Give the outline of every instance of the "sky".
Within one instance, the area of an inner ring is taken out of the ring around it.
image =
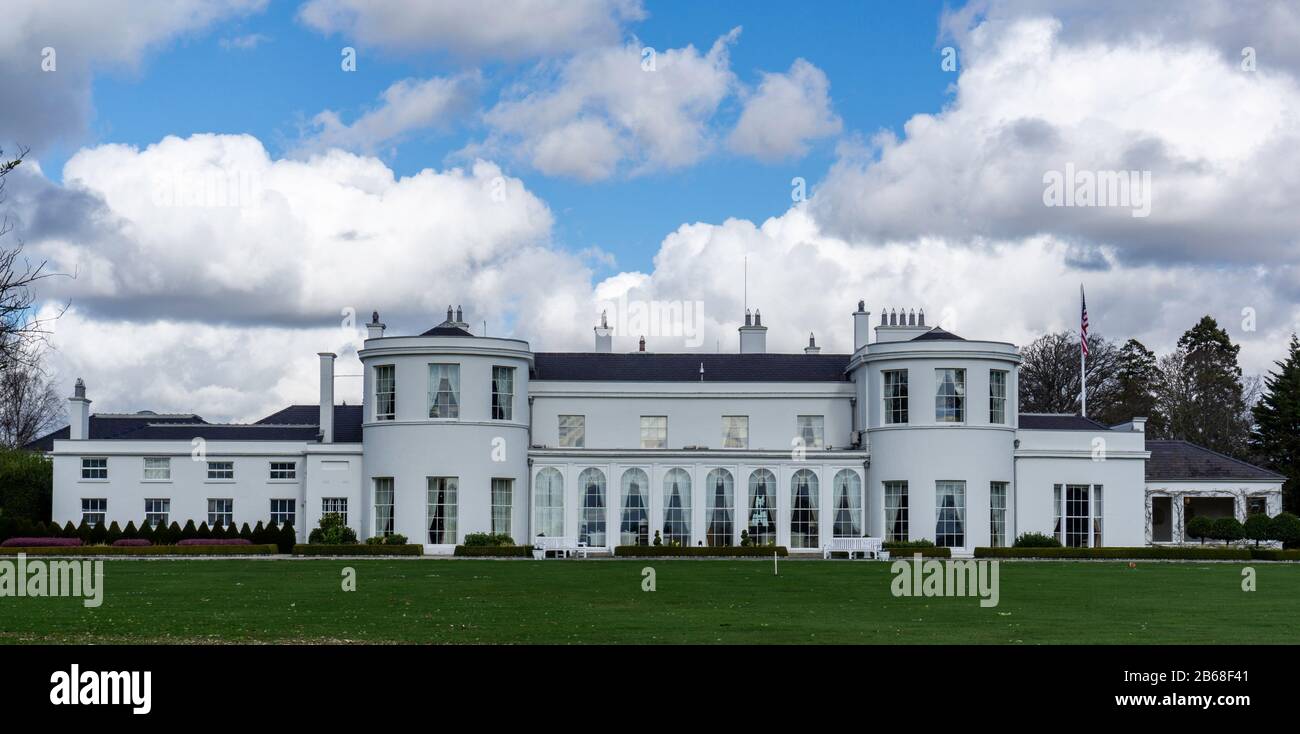
[[[771,351],[798,351],[812,332],[826,352],[852,350],[851,314],[860,298],[869,310],[925,308],[928,320],[966,337],[1024,344],[1047,331],[1078,328],[1080,284],[1086,287],[1092,332],[1165,352],[1207,312],[1240,344],[1247,374],[1268,370],[1300,323],[1300,145],[1300,9],[1286,2],[921,2],[652,2],[648,0],[520,0],[402,3],[391,0],[179,0],[167,3],[14,0],[0,33],[0,147],[31,149],[0,204],[15,229],[1,241],[60,274],[39,284],[38,314],[51,317],[51,365],[65,391],[81,376],[97,411],[196,412],[211,420],[254,420],[288,404],[316,401],[317,351],[340,353],[338,395],[358,402],[360,327],[376,309],[391,333],[418,333],[443,320],[447,304],[461,305],[476,333],[524,338],[537,350],[589,350],[600,311],[611,312],[617,350],[633,350],[642,334],[653,351],[734,350],[746,306],[761,309]],[[659,311],[686,316],[665,321],[638,318]]]

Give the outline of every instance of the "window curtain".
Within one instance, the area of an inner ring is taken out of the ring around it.
[[[691,546],[691,477],[685,470],[678,468],[667,471],[664,481],[664,517],[662,533],[662,539],[665,544],[675,543],[684,546]]]
[[[757,469],[749,477],[749,504],[748,531],[751,542],[757,545],[775,544],[776,539],[776,505],[775,501],[776,481],[775,476],[770,470]]]
[[[535,497],[537,534],[549,537],[562,537],[564,533],[564,498],[563,479],[558,469],[547,467],[537,474]]]
[[[587,468],[579,474],[578,485],[582,492],[582,512],[580,517],[579,540],[592,547],[604,547],[606,543],[605,497],[606,487],[605,475],[598,468]]]
[[[835,513],[833,527],[834,537],[861,537],[861,522],[862,502],[861,481],[856,472],[849,470],[842,470],[836,474],[834,482],[835,491],[834,502]]]
[[[818,548],[819,538],[818,505],[818,481],[816,476],[811,470],[803,469],[795,472],[791,480],[791,514],[790,518],[791,547],[800,548]]]
[[[508,479],[492,479],[492,532],[509,534],[511,530],[511,519],[513,482]]]
[[[428,510],[429,544],[453,544],[457,542],[457,497],[458,483],[455,477],[430,477],[428,481],[427,494]]]
[[[376,478],[375,483],[375,535],[386,536],[394,533],[394,524],[393,511],[394,505],[393,482],[392,478]]]
[[[429,418],[459,418],[459,365],[441,364],[430,365],[430,386],[431,392]]]
[[[622,479],[622,518],[620,530],[620,544],[645,546],[649,545],[648,505],[646,492],[650,486],[646,473],[639,469],[630,469],[624,472]]]
[[[964,547],[965,543],[964,527],[965,521],[965,511],[964,482],[937,482],[936,523],[936,545],[944,547]]]
[[[493,377],[492,394],[492,418],[498,420],[512,420],[513,396],[513,368],[494,367],[492,373]]]
[[[730,472],[724,469],[714,469],[708,474],[705,485],[706,495],[706,544],[710,546],[729,546],[733,544],[733,534],[734,480]]]
[[[885,482],[885,541],[892,541],[905,542],[909,540],[908,519],[908,486],[906,482]]]

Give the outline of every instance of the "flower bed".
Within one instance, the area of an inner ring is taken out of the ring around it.
[[[278,547],[272,543],[261,545],[155,545],[139,547],[108,546],[104,545],[68,547],[0,547],[0,555],[15,555],[21,553],[31,556],[206,556],[216,555],[229,556],[270,555],[278,553]]]
[[[240,538],[228,539],[189,539],[181,540],[176,543],[177,546],[225,546],[248,545],[253,544],[249,540]]]
[[[657,546],[619,545],[614,550],[614,556],[633,557],[771,557],[774,553],[782,558],[789,555],[787,547],[781,546]]]
[[[18,547],[23,548],[56,547],[61,548],[83,546],[82,541],[78,538],[44,537],[14,537],[0,543],[0,547]]]
[[[531,557],[533,547],[516,545],[486,546],[479,545],[475,546],[459,545],[454,548],[454,556],[461,557]]]

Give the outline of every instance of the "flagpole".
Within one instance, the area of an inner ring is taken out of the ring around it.
[[[1081,371],[1081,416],[1086,418],[1087,412],[1086,389],[1086,334],[1083,329],[1081,320],[1080,340],[1081,339],[1080,357]],[[1083,287],[1082,283],[1080,287],[1081,299],[1081,314],[1086,313],[1085,299]]]

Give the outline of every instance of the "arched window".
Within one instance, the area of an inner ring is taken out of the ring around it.
[[[564,486],[563,477],[557,469],[548,466],[536,474],[534,498],[535,512],[535,530],[537,535],[544,535],[548,537],[559,537],[564,535]]]
[[[791,548],[817,548],[819,543],[818,505],[819,488],[817,476],[809,469],[800,469],[791,478],[790,544]]]
[[[691,477],[684,469],[676,468],[668,471],[664,479],[664,502],[662,540],[666,546],[675,542],[682,546],[691,546]]]
[[[733,545],[734,480],[732,474],[725,469],[717,468],[708,473],[704,489],[706,496],[706,544],[710,546],[729,546]]]
[[[582,494],[578,540],[592,547],[602,547],[606,545],[606,481],[604,473],[596,468],[587,468],[580,473],[578,481],[579,490]]]
[[[862,484],[859,475],[854,470],[844,469],[836,474],[833,485],[833,508],[834,514],[833,537],[862,537]]]
[[[751,543],[758,545],[776,544],[776,477],[769,469],[758,469],[750,474],[748,497],[747,530]]]
[[[622,488],[622,517],[620,529],[620,545],[649,545],[649,527],[648,504],[649,481],[645,471],[633,467],[624,472],[621,482]]]

